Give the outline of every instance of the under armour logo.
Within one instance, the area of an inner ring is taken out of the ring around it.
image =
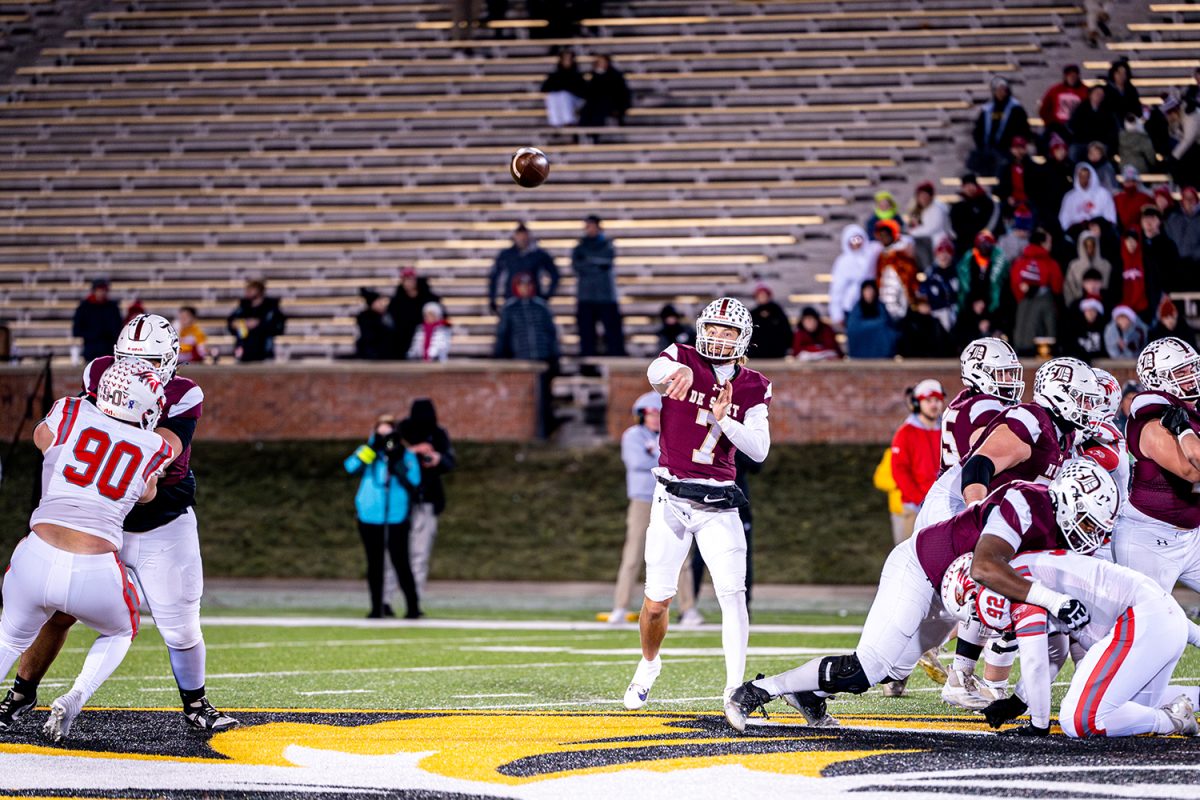
[[[1160,538],[1156,538],[1156,546],[1164,547],[1168,545],[1168,541],[1164,539]]]

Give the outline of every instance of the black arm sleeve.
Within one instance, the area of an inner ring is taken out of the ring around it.
[[[964,491],[969,485],[980,484],[988,488],[995,473],[995,465],[988,457],[976,454],[968,459],[962,468],[960,489]]]
[[[175,417],[161,420],[159,427],[165,428],[173,433],[180,439],[181,445],[183,450],[187,450],[190,446],[192,440],[196,429],[198,420],[194,418]]]

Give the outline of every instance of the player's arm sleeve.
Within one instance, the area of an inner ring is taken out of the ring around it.
[[[1032,725],[1047,729],[1050,725],[1052,670],[1049,654],[1047,616],[1045,610],[1039,607],[1021,604],[1014,607],[1014,623],[1020,655],[1022,685],[1024,693],[1021,698],[1026,702]]]
[[[723,433],[734,445],[742,453],[752,460],[758,462],[764,461],[770,449],[770,434],[768,418],[768,406],[763,403],[746,410],[745,422],[738,422],[728,413],[717,423]]]
[[[981,532],[981,536],[994,536],[1000,538],[1012,548],[1013,552],[1019,552],[1024,534],[1032,524],[1032,513],[1025,499],[1017,493],[1014,497],[1006,498],[989,516]]]
[[[677,345],[672,344],[663,351],[649,366],[647,370],[647,377],[653,388],[661,394],[664,390],[665,381],[682,365],[678,360],[678,352]]]
[[[186,417],[164,418],[158,427],[164,428],[174,434],[180,440],[180,453],[189,447],[194,436],[198,421],[194,418]]]

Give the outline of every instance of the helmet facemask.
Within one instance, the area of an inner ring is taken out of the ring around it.
[[[1119,500],[1115,481],[1109,473],[1089,459],[1076,459],[1066,464],[1049,486],[1049,495],[1054,511],[1056,523],[1067,546],[1074,552],[1087,556],[1099,548],[1114,529]]]
[[[726,297],[717,299],[704,308],[697,319],[696,351],[703,357],[713,362],[731,362],[742,358],[748,349],[753,329],[753,320],[745,306],[738,300]]]

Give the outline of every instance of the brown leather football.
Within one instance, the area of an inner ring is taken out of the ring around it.
[[[530,147],[522,147],[515,152],[510,163],[510,172],[514,181],[521,186],[527,188],[533,188],[539,186],[547,179],[550,167],[548,159],[544,152],[536,148]]]

